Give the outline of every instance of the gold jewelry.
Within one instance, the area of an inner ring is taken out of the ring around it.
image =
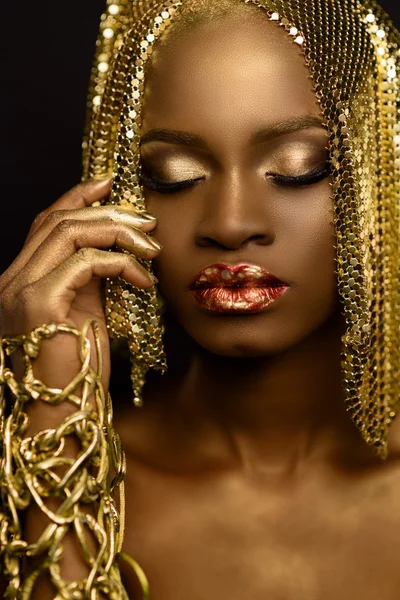
[[[330,154],[333,167],[333,194],[337,241],[338,287],[347,327],[343,340],[343,377],[347,409],[365,441],[375,447],[378,456],[386,457],[388,429],[397,412],[400,393],[400,307],[399,274],[400,252],[399,232],[400,211],[399,50],[400,35],[375,0],[243,0],[265,10],[267,17],[285,30],[288,36],[303,52],[330,136]],[[143,209],[144,202],[140,179],[139,143],[141,111],[146,63],[159,36],[190,5],[193,12],[197,3],[193,0],[174,2],[108,0],[100,31],[89,99],[87,132],[84,144],[84,175],[95,177],[110,173],[115,175],[111,201]],[[109,283],[107,291],[107,316],[111,335],[128,337],[135,366],[133,377],[136,397],[149,365],[165,368],[159,324],[154,307],[154,297],[118,281]],[[132,311],[142,311],[138,328],[132,326]],[[146,342],[141,345],[136,337],[137,331]],[[150,327],[146,321],[146,314],[151,315]]]
[[[110,397],[105,398],[101,382],[102,370],[100,338],[96,321],[88,319],[80,331],[68,325],[54,323],[34,329],[30,334],[0,338],[0,490],[2,502],[0,513],[0,552],[2,571],[8,582],[5,598],[27,600],[39,575],[46,571],[57,592],[57,600],[68,599],[98,598],[101,591],[109,599],[120,600],[129,599],[120,577],[117,559],[122,548],[124,528],[124,493],[122,482],[125,471],[125,460],[119,437],[112,425],[112,406]],[[42,340],[50,338],[60,332],[76,336],[79,355],[82,365],[80,372],[63,390],[49,388],[33,376],[32,360],[39,355]],[[55,428],[43,430],[28,438],[25,434],[28,424],[26,405],[40,400],[52,405],[69,403],[76,409]],[[74,533],[89,571],[88,577],[79,581],[66,581],[61,577],[59,563],[62,553],[64,536],[69,532]],[[38,540],[29,544],[25,539],[22,524],[22,515],[31,505],[36,505],[50,522]],[[24,354],[24,373],[22,381],[18,382],[4,360],[20,347]],[[71,436],[81,444],[77,458],[65,456],[64,451],[67,440]],[[98,369],[94,371],[90,364],[91,348],[88,333],[90,327],[93,331]],[[140,568],[130,558],[130,563],[143,585],[144,598],[148,597],[148,584]],[[92,554],[86,542],[87,528],[91,531],[97,544],[96,553]],[[59,499],[60,504],[55,512],[46,503],[49,497]],[[24,560],[36,558],[31,571],[25,572]],[[118,490],[120,495],[121,520],[113,497]],[[92,396],[95,400],[95,408],[89,401]]]

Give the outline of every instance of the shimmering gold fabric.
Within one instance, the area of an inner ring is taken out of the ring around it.
[[[367,443],[374,446],[382,458],[386,457],[388,428],[396,413],[399,399],[400,363],[400,303],[399,274],[400,259],[399,202],[400,196],[399,59],[399,34],[374,0],[263,0],[253,3],[265,10],[265,16],[287,32],[289,40],[302,48],[313,79],[316,95],[330,133],[330,151],[333,168],[333,200],[336,219],[338,285],[347,327],[343,340],[343,376],[348,411]],[[89,100],[88,128],[84,148],[85,177],[113,173],[114,179],[111,203],[128,203],[137,208],[145,206],[139,183],[140,171],[139,155],[140,116],[144,82],[144,67],[153,50],[153,45],[172,19],[179,19],[179,8],[184,2],[109,0],[102,20]],[[133,378],[137,397],[149,366],[163,367],[164,361],[154,293],[138,291],[120,280],[109,283],[107,291],[107,313],[110,335],[128,337],[135,367]]]

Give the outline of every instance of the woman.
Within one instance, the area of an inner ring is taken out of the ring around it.
[[[2,348],[11,356],[11,368],[1,370],[4,387],[16,399],[7,406],[3,399],[3,560],[9,582],[8,597],[136,598],[137,582],[147,594],[146,572],[154,599],[244,598],[395,600],[399,589],[400,520],[396,509],[400,498],[399,472],[400,433],[396,410],[399,396],[399,132],[397,131],[399,36],[375,3],[354,0],[240,2],[239,0],[129,3],[109,2],[101,27],[85,142],[85,180],[35,220],[24,249],[2,278]],[[114,401],[114,422],[127,455],[125,490],[119,485],[125,468],[118,437],[111,423],[111,405],[106,400],[110,377],[109,335],[128,338],[135,406],[142,406],[142,388],[149,367],[166,370],[156,287],[165,303],[167,361],[171,365],[164,376],[150,378],[143,392],[143,407],[138,411]],[[101,279],[108,278],[104,312]],[[157,279],[148,270],[152,258]]]

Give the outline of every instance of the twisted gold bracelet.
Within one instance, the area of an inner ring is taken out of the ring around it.
[[[121,552],[124,529],[124,490],[125,458],[119,437],[112,425],[112,402],[109,394],[105,397],[101,381],[102,371],[102,358],[98,326],[95,320],[87,319],[81,331],[68,325],[53,323],[39,327],[26,335],[0,338],[0,569],[7,582],[6,599],[29,600],[38,576],[46,572],[57,592],[56,600],[95,600],[101,596],[113,600],[127,600],[128,596],[121,579],[118,562],[120,556],[131,565],[141,585],[144,598],[148,598],[148,584],[143,572],[134,560]],[[49,388],[33,376],[32,360],[39,355],[42,340],[52,337],[60,332],[77,336],[81,370],[63,390]],[[29,421],[25,408],[28,403],[39,400],[55,406],[67,402],[76,409],[55,428],[42,430],[32,436],[25,436]],[[60,561],[63,551],[63,540],[68,532],[73,532],[89,572],[85,579],[70,581],[63,579],[60,572]],[[24,538],[22,519],[26,510],[34,504],[50,521],[38,540],[29,544]],[[23,350],[24,374],[20,383],[6,364],[6,356],[10,356],[18,347]],[[79,453],[73,459],[64,453],[68,436],[79,442]],[[89,328],[93,331],[97,362],[96,372],[91,365],[91,347],[88,335]],[[86,539],[89,530],[92,534],[97,546],[95,552],[90,552]],[[49,498],[57,498],[58,508],[54,511],[46,504]],[[118,490],[120,499],[118,512],[114,497]],[[33,567],[26,569],[27,562],[33,563]]]

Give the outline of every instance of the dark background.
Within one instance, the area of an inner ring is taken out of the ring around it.
[[[64,192],[80,181],[81,171],[81,142],[85,110],[85,98],[99,20],[106,0],[52,0],[12,2],[3,3],[1,10],[2,32],[0,38],[2,76],[1,111],[4,135],[0,223],[0,274],[9,265],[20,250],[31,222],[36,214],[53,202]],[[381,4],[387,10],[398,27],[400,27],[400,0],[382,0]]]

